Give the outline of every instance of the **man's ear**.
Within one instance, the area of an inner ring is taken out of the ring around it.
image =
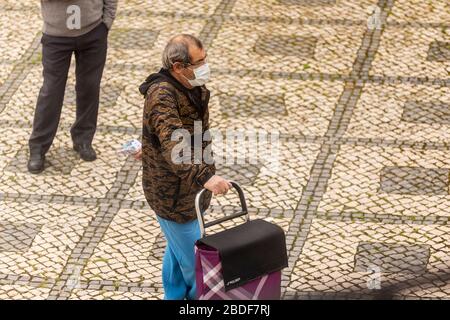
[[[173,65],[173,71],[178,74],[180,74],[181,73],[183,68],[183,64],[180,62],[175,62]]]

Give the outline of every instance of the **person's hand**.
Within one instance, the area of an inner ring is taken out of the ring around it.
[[[214,175],[204,184],[204,187],[215,195],[226,194],[228,191],[232,186],[230,182],[220,176]]]
[[[139,150],[139,151],[134,154],[133,155],[134,159],[137,160],[142,160],[142,149]]]

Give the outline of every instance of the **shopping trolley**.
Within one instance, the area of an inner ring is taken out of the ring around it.
[[[200,200],[206,189],[202,189],[195,197],[195,207],[202,237],[195,243],[197,299],[202,300],[280,300],[281,292],[281,270],[288,265],[285,235],[283,229],[276,225],[261,219],[250,220],[243,191],[236,182],[230,182],[238,193],[242,210],[238,213],[223,217],[214,221],[205,223],[204,214],[200,208]],[[245,222],[239,225],[211,235],[206,235],[206,228],[234,219],[239,217],[245,217]]]

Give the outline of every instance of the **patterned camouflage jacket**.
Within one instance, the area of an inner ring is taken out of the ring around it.
[[[203,158],[200,164],[196,164],[192,161],[177,163],[172,160],[172,151],[179,141],[171,141],[172,133],[179,128],[188,130],[193,141],[194,127],[194,121],[202,121],[202,133],[209,129],[209,115],[208,106],[210,91],[204,86],[189,90],[183,86],[166,70],[161,69],[159,73],[151,74],[139,88],[140,92],[145,96],[145,103],[143,115],[142,157],[143,167],[143,189],[147,201],[156,214],[162,218],[180,223],[185,223],[196,219],[194,200],[197,192],[201,190],[205,182],[216,173],[214,164],[206,164]],[[208,192],[204,196],[201,205],[203,210],[209,206],[212,194]],[[209,142],[202,142],[202,155]],[[194,152],[192,143],[191,153],[193,158]],[[197,95],[192,94],[197,90]]]

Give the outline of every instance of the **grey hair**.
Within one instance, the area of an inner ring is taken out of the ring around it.
[[[204,48],[200,40],[193,36],[188,34],[180,34],[170,39],[163,52],[162,57],[162,64],[164,69],[171,70],[175,62],[180,62],[186,65],[190,63],[189,46],[193,45],[200,49]]]

